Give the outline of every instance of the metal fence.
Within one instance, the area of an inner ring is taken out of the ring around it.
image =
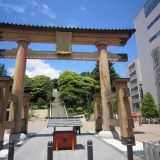
[[[154,141],[150,142],[143,142],[144,154],[144,160],[160,160],[160,141]]]

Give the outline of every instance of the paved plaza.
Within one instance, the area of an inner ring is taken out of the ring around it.
[[[53,154],[54,160],[87,160],[87,142],[88,140],[92,140],[93,144],[93,152],[94,160],[100,160],[98,159],[105,160],[118,160],[125,160],[126,158],[123,154],[105,143],[98,139],[93,135],[91,135],[87,133],[81,133],[83,134],[77,136],[77,147],[75,151],[69,150],[59,150],[58,152],[54,151],[53,150]],[[29,139],[19,148],[15,151],[15,160],[39,160],[43,160],[47,159],[47,142],[53,140],[52,131],[53,133],[53,128],[48,128],[44,127],[42,130],[33,137]]]
[[[90,134],[90,133],[94,133],[94,121],[85,121],[85,119],[82,119],[83,126],[82,129],[82,134],[77,136],[77,147],[75,151],[69,150],[60,150],[58,151],[59,152],[53,151],[54,160],[87,160],[87,141],[92,139],[93,143],[93,150],[94,160],[101,159],[101,160],[106,159],[119,160],[123,159],[123,160],[127,159],[126,156],[126,152],[121,152],[112,145],[109,143],[113,143],[111,142],[106,142],[98,137],[94,134]],[[47,145],[48,141],[53,141],[53,135],[52,137],[53,129],[54,128],[46,128],[48,122],[41,118],[36,119],[34,122],[30,121],[28,126],[28,130],[30,134],[34,134],[35,135],[31,137],[24,141],[23,145],[20,146],[15,148],[15,160],[39,160],[43,159],[43,160],[47,159]],[[144,124],[141,126],[138,125],[138,123],[135,123],[135,137],[137,141],[143,141],[160,140],[160,125],[156,124]],[[134,158],[135,160],[139,160],[143,159],[143,152],[134,152]],[[60,129],[64,130],[64,127]],[[120,128],[116,128],[117,131]]]

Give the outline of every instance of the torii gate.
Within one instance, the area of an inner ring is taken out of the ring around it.
[[[127,62],[127,54],[115,54],[108,52],[106,48],[109,46],[124,46],[135,31],[135,29],[91,29],[75,28],[71,28],[39,26],[21,25],[4,23],[0,23],[0,41],[14,41],[18,43],[18,48],[10,50],[0,50],[0,58],[16,58],[16,62],[14,75],[14,79],[12,93],[18,96],[18,105],[15,114],[15,107],[13,102],[10,108],[10,112],[9,119],[15,121],[15,127],[9,133],[21,133],[21,122],[20,120],[23,101],[24,87],[24,80],[26,65],[26,59],[40,59],[63,60],[78,60],[95,61],[99,61],[99,66],[101,86],[101,95],[103,110],[103,130],[108,131],[114,131],[115,127],[109,120],[113,118],[113,113],[111,104],[108,98],[111,94],[111,87],[110,83],[108,62],[110,61]],[[36,43],[56,43],[56,51],[36,51],[29,49],[27,49],[29,44],[33,42]],[[98,51],[93,53],[77,52],[72,52],[72,44],[87,45],[96,45]]]

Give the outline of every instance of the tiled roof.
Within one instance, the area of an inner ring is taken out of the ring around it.
[[[74,28],[70,27],[60,27],[50,26],[46,26],[30,25],[19,24],[7,23],[0,23],[0,27],[10,27],[18,29],[36,30],[51,31],[57,31],[72,32],[82,32],[97,33],[104,33],[111,32],[109,33],[115,32],[113,33],[118,32],[116,33],[121,32],[128,32],[128,34],[132,35],[135,31],[135,29],[107,29],[101,28],[103,29],[97,28],[81,28],[77,27],[79,28],[72,27]]]

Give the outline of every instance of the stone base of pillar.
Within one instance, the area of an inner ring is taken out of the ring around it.
[[[117,131],[100,131],[98,135],[100,138],[109,139],[116,139],[120,140],[120,133]]]
[[[0,141],[0,151],[3,147],[3,141]]]
[[[11,140],[15,142],[18,142],[26,140],[27,137],[28,136],[23,133],[19,133],[21,134],[5,134],[4,137],[4,142],[8,142],[7,143]]]

